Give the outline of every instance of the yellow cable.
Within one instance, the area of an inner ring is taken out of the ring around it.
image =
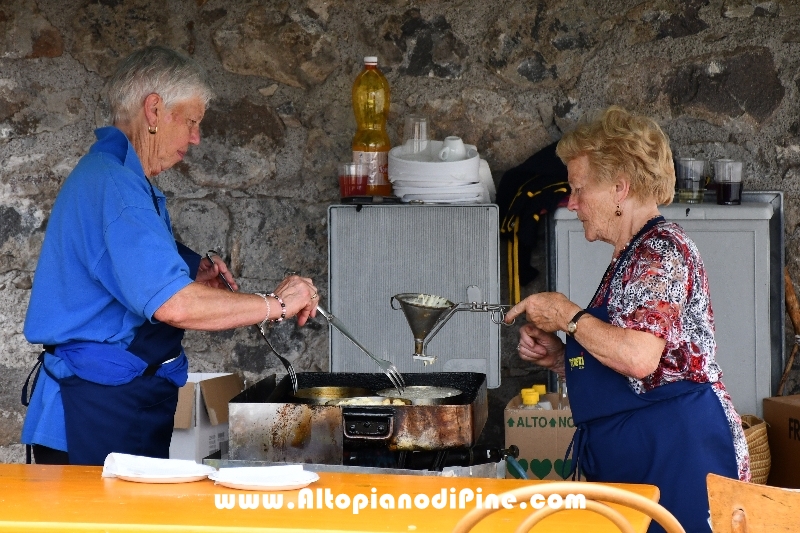
[[[519,301],[520,292],[519,271],[519,242],[518,237],[519,217],[516,217],[513,223],[513,234],[508,243],[508,260],[509,282],[509,301],[512,306]]]
[[[513,304],[519,303],[520,299],[520,290],[519,267],[519,251],[518,228],[519,224],[516,224],[515,227],[513,239],[514,245],[515,269],[514,276],[514,295]]]
[[[509,239],[507,242],[507,264],[508,280],[509,298],[509,302],[512,306],[514,304],[513,299],[514,291],[513,287],[514,279],[514,270],[515,266],[514,247],[513,239]]]

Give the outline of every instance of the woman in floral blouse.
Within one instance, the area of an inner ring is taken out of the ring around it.
[[[594,296],[586,310],[559,293],[540,293],[529,296],[507,314],[508,322],[523,313],[529,321],[520,329],[519,357],[548,368],[566,377],[576,431],[572,446],[574,472],[592,481],[656,484],[661,490],[660,503],[673,513],[687,531],[709,531],[706,477],[710,472],[746,481],[750,479],[749,456],[739,417],[721,380],[722,373],[715,359],[714,321],[706,272],[696,246],[679,225],[665,221],[657,207],[671,203],[676,179],[668,139],[654,121],[612,106],[598,116],[582,122],[559,142],[557,154],[567,164],[571,194],[568,206],[583,223],[586,240],[607,242],[614,247],[613,257]],[[566,345],[554,333],[560,330],[566,332]],[[663,531],[655,523],[649,531]]]

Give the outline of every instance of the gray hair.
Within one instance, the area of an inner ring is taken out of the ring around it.
[[[121,61],[108,84],[108,97],[112,124],[123,123],[132,119],[148,95],[155,93],[161,97],[167,109],[177,102],[194,97],[200,97],[206,106],[214,96],[205,72],[195,61],[173,50],[160,46],[149,46],[133,53]]]

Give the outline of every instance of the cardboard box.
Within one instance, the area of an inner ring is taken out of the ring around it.
[[[771,459],[771,466],[767,485],[789,488],[800,488],[800,395],[792,395],[791,396],[764,398],[763,403],[763,417],[768,427],[767,433]]]
[[[169,453],[169,457],[175,459],[187,459],[199,462],[206,457],[220,450],[226,455],[229,437],[228,428],[228,401],[243,390],[243,383],[238,374],[214,373],[190,373],[186,385],[179,390],[179,396]]]
[[[517,459],[530,479],[564,480],[560,473],[566,475],[570,468],[571,458],[565,464],[564,457],[575,430],[570,409],[542,410],[523,409],[519,394],[509,402],[504,410],[505,432],[505,448],[515,445],[521,450]],[[558,406],[558,394],[550,393],[541,399],[550,401],[553,406]],[[513,478],[511,474],[507,472],[506,478]]]

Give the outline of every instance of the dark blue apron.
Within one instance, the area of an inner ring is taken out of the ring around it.
[[[116,386],[103,385],[84,380],[75,375],[59,380],[64,411],[69,460],[72,465],[102,465],[107,455],[113,452],[168,459],[179,389],[166,379],[154,375],[161,363],[179,356],[184,330],[160,322],[156,323],[145,321],[139,328],[127,350],[147,363],[148,367],[144,374],[125,384]],[[195,280],[201,256],[178,242],[178,252],[190,268],[190,277]]]
[[[585,474],[588,481],[651,484],[659,487],[661,494],[660,503],[674,515],[688,532],[710,532],[706,477],[709,472],[738,479],[738,469],[732,436],[722,405],[709,383],[682,381],[663,385],[639,395],[630,386],[627,377],[602,364],[568,335],[565,356],[566,375],[570,403],[576,428],[571,447],[573,455],[570,474]],[[607,275],[614,276],[618,267],[632,250],[640,236],[664,219],[659,217],[650,221],[634,238]],[[600,306],[586,309],[591,315],[606,322],[610,322],[607,308],[609,295],[606,291]],[[648,531],[652,533],[665,531],[653,521]]]

